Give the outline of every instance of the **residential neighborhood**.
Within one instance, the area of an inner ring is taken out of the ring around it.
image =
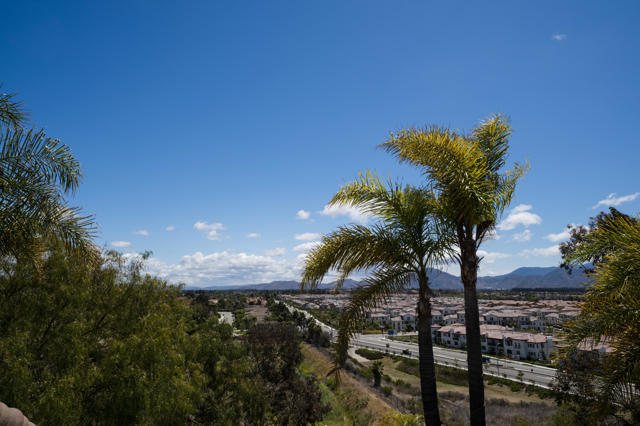
[[[563,321],[576,317],[579,311],[577,302],[569,300],[540,300],[536,301],[514,300],[480,300],[479,305],[482,351],[488,354],[503,355],[517,360],[522,359],[548,361],[554,348],[553,332],[562,326]],[[443,346],[462,349],[466,347],[466,336],[464,302],[460,297],[434,297],[432,301],[432,338],[435,343]],[[369,312],[368,317],[372,324],[378,325],[381,330],[395,332],[412,332],[416,330],[417,320],[415,295],[406,293],[392,296],[387,304]],[[333,309],[339,312],[343,310],[348,300],[348,294],[299,294],[281,296],[287,300],[306,309]]]

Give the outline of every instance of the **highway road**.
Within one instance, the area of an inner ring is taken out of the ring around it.
[[[484,363],[483,370],[484,374],[508,379],[549,389],[556,373],[555,369],[519,361],[497,358],[485,355],[488,362]],[[392,354],[401,355],[416,359],[418,358],[418,345],[411,343],[394,340],[383,334],[358,334],[350,341],[350,346],[358,348],[364,348]],[[434,346],[434,357],[437,364],[458,368],[466,370],[466,352],[458,350]],[[309,313],[285,303],[290,310],[294,309],[315,320],[317,324],[333,338],[336,336],[336,330],[329,326],[319,321]],[[405,350],[409,352],[403,354]]]

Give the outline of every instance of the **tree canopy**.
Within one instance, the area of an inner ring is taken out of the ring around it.
[[[610,415],[630,415],[635,423],[640,421],[640,402],[636,396],[640,382],[640,220],[611,208],[608,213],[601,213],[591,221],[589,228],[579,227],[571,230],[571,240],[562,245],[563,261],[569,267],[586,267],[591,281],[577,318],[566,325],[566,345],[560,351],[559,356],[561,367],[557,388],[565,399],[578,403],[586,416],[597,419]]]

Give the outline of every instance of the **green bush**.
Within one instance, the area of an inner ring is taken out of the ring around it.
[[[358,374],[362,376],[363,377],[370,379],[373,379],[373,373],[371,369],[367,367],[364,367],[357,370]]]
[[[370,350],[362,348],[360,348],[356,350],[357,354],[369,360],[377,360],[381,359],[385,357],[385,354],[380,352]]]
[[[390,396],[392,393],[392,387],[390,386],[385,386],[381,387],[381,390],[385,396]]]
[[[332,377],[332,378],[327,379],[325,383],[328,388],[333,391],[335,391],[337,388],[337,383],[336,379]]]
[[[419,377],[419,364],[418,360],[402,357],[394,357],[394,360],[399,361],[399,365],[396,368],[400,371]]]

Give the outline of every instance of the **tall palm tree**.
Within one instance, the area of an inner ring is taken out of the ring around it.
[[[26,115],[22,110],[21,103],[13,101],[13,95],[0,95],[0,259],[9,256],[16,260],[33,259],[48,238],[60,239],[73,249],[93,249],[91,239],[94,230],[93,217],[83,216],[78,208],[68,206],[64,196],[77,190],[81,176],[80,166],[69,148],[58,140],[47,137],[43,130],[26,130],[22,128]]]
[[[481,258],[477,256],[480,245],[493,231],[499,217],[510,202],[517,183],[529,166],[516,164],[511,170],[503,171],[506,161],[509,139],[512,131],[508,119],[501,115],[493,115],[466,135],[445,128],[434,126],[421,129],[411,128],[392,134],[381,146],[402,161],[423,168],[428,184],[436,194],[438,215],[456,235],[456,244],[459,251],[454,257],[460,265],[461,277],[464,290],[471,425],[485,425],[484,393],[479,318],[476,290],[477,272]]]
[[[433,265],[442,261],[448,256],[447,249],[452,244],[446,240],[447,233],[441,233],[432,217],[433,195],[427,189],[408,186],[402,188],[397,184],[385,184],[374,175],[368,172],[355,181],[344,186],[330,201],[330,205],[347,205],[356,207],[378,218],[375,224],[368,226],[354,224],[342,227],[323,237],[322,242],[311,251],[307,257],[301,284],[301,289],[314,288],[319,285],[326,273],[333,269],[339,273],[338,288],[352,271],[365,270],[371,272],[364,285],[353,291],[339,322],[336,350],[336,367],[345,364],[349,340],[358,330],[367,312],[385,302],[390,295],[405,288],[413,281],[419,283],[419,292],[417,304],[418,325],[419,361],[423,407],[427,424],[440,425],[431,332],[431,291],[429,287],[428,273]]]

